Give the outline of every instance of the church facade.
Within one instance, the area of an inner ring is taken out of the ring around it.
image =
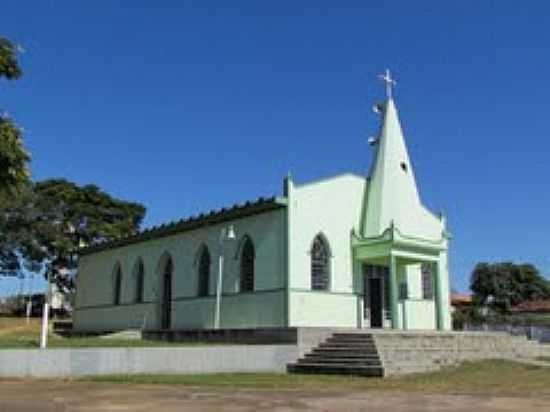
[[[375,146],[376,154],[368,177],[349,174],[303,184],[296,184],[291,177],[285,177],[281,196],[250,202],[147,230],[137,235],[84,249],[80,256],[73,321],[75,331],[106,331],[136,328],[148,330],[165,329],[184,329],[298,327],[386,328],[412,330],[449,330],[451,326],[449,294],[448,247],[449,238],[444,217],[432,214],[422,204],[393,98],[390,93],[385,103],[380,105],[381,127]],[[234,234],[233,239],[226,238],[228,228]]]

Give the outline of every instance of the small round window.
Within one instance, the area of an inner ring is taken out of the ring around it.
[[[406,163],[405,162],[401,162],[401,165],[400,163],[401,168],[404,172],[408,172],[408,167]]]

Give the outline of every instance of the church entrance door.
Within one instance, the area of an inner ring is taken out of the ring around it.
[[[370,326],[373,328],[381,328],[383,325],[383,319],[382,288],[382,278],[369,278],[368,287],[369,292],[370,312]]]
[[[372,328],[383,328],[388,308],[386,306],[388,300],[386,296],[387,292],[386,287],[389,274],[389,268],[379,265],[365,264],[363,267],[363,297],[364,306],[363,310],[364,324]]]

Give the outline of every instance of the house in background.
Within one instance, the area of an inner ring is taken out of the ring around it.
[[[391,91],[392,81],[388,73],[385,77],[387,85],[387,100],[377,106],[381,119],[380,133],[374,142],[376,151],[369,176],[346,174],[303,184],[295,183],[291,177],[285,177],[281,196],[234,206],[147,230],[135,236],[90,247],[82,251],[77,274],[74,325],[75,331],[101,331],[133,328],[156,329],[210,329],[216,326],[217,302],[221,305],[219,324],[221,328],[333,327],[449,330],[451,326],[448,265],[447,261],[449,236],[444,217],[431,213],[422,203]],[[228,226],[236,232],[236,240],[226,242],[220,235]],[[221,253],[225,263],[220,275]],[[216,296],[221,278],[220,297]]]
[[[472,295],[469,294],[451,293],[451,302],[452,310],[454,311],[466,309],[472,306],[473,304],[473,300]]]
[[[550,326],[550,300],[535,300],[533,301],[526,301],[511,308],[510,312],[514,315],[530,315],[531,318],[537,318],[541,320],[547,320]]]

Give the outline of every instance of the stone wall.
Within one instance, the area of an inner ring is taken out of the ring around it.
[[[550,345],[542,345],[523,336],[512,336],[506,333],[488,332],[452,332],[446,333],[424,332],[396,332],[373,333],[377,349],[385,371],[385,375],[392,375],[435,370],[443,366],[450,366],[457,365],[465,361],[472,361],[486,359],[505,359],[517,361],[531,361],[538,357],[550,355]]]

